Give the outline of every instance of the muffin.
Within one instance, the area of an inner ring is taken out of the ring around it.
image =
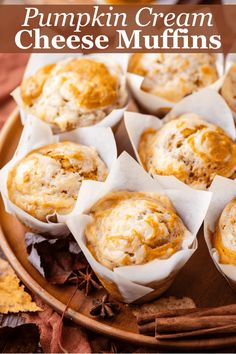
[[[182,221],[177,214],[170,201],[165,195],[154,193],[149,193],[122,191],[117,191],[108,194],[97,202],[90,211],[90,216],[92,216],[92,221],[85,227],[85,235],[87,246],[94,257],[99,263],[110,269],[124,266],[145,264],[155,259],[167,259],[177,251],[181,249],[183,240],[188,232]]]
[[[216,175],[219,175],[231,178],[235,178],[236,164],[236,146],[232,139],[226,134],[224,130],[217,126],[201,120],[199,116],[195,114],[184,114],[178,118],[167,122],[160,130],[149,129],[145,130],[141,136],[138,148],[138,152],[142,163],[147,172],[151,174],[164,175],[173,175],[185,183],[195,188],[202,189],[208,188]]]
[[[55,213],[64,214],[68,214],[74,207],[82,181],[86,179],[104,181],[108,173],[106,165],[100,158],[98,154],[94,148],[69,142],[61,142],[53,144],[47,145],[32,151],[13,166],[8,173],[7,184],[8,196],[11,202],[32,216],[41,221],[46,222],[47,216]]]
[[[221,93],[224,98],[232,110],[233,111],[236,113],[236,63],[234,63],[228,72],[225,78],[221,91]]]
[[[236,265],[236,197],[227,204],[222,212],[220,217],[216,225],[216,229],[213,242],[214,246],[218,252],[219,256],[219,262],[223,264],[227,264]]]
[[[68,59],[54,64],[50,64],[43,67],[36,71],[36,73],[23,81],[20,87],[20,92],[23,108],[50,125],[55,133],[62,132],[74,129],[74,128],[95,125],[105,118],[112,110],[123,107],[126,103],[127,97],[125,78],[123,73],[121,67],[112,61],[104,63],[94,59],[86,57],[81,57],[76,59]]]
[[[129,72],[140,75],[144,77],[141,88],[144,91],[157,96],[174,103],[178,102],[184,97],[188,95],[212,84],[218,79],[215,56],[211,54],[200,53],[196,54],[182,53],[174,53],[164,54],[158,53],[160,54],[133,54],[130,59],[128,69]]]

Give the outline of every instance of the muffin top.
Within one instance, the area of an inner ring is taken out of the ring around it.
[[[236,111],[236,63],[234,63],[231,67],[226,76],[221,90],[221,93],[224,98],[230,107],[235,113]]]
[[[231,264],[236,265],[236,198],[232,199],[224,208],[218,221],[217,220],[216,231],[214,237],[214,247],[218,250],[220,263],[227,264]]]
[[[96,203],[90,211],[90,214],[93,218],[91,223],[86,226],[85,233],[87,246],[98,262],[110,269],[122,266],[144,264],[155,259],[164,259],[168,258],[174,253],[181,248],[183,239],[187,231],[182,221],[176,213],[168,197],[155,193],[132,192],[126,191],[116,191],[108,194]]]
[[[8,175],[7,184],[9,199],[16,205],[23,210],[39,220],[46,221],[47,216],[55,213],[66,214],[73,210],[82,181],[86,179],[104,181],[107,175],[107,168],[94,148],[69,142],[59,142],[59,143],[48,145],[32,151],[18,162],[10,171]]]
[[[144,167],[150,174],[169,175],[173,175],[185,183],[195,188],[202,189],[208,188],[216,175],[234,178],[236,167],[236,145],[223,129],[200,119],[199,115],[193,114],[185,114],[167,123],[160,130],[149,129],[144,132],[141,137],[138,150],[140,158]]]
[[[127,96],[124,76],[120,66],[110,61],[109,65],[89,58],[82,58],[75,59],[68,59],[55,64],[47,65],[41,68],[33,75],[23,81],[20,90],[24,107],[37,117],[50,124],[55,132],[60,132],[73,129],[77,127],[90,126],[99,122],[115,108],[123,107],[127,101]]]
[[[172,102],[177,102],[186,96],[200,89],[208,86],[215,82],[218,78],[215,60],[215,56],[211,54],[197,53],[192,54],[186,53],[174,53],[164,54],[159,53],[159,54],[133,54],[129,63],[128,71],[145,77],[144,78],[141,88],[145,91]]]

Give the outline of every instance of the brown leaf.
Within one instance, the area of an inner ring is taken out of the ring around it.
[[[78,244],[70,237],[63,239],[53,239],[47,238],[41,235],[27,232],[25,235],[26,244],[29,255],[28,259],[34,266],[47,280],[53,284],[61,285],[69,282],[74,271],[85,268],[87,263],[85,259],[80,251]]]
[[[19,280],[13,270],[8,263],[4,260],[0,259],[0,313],[5,314],[10,313],[8,312],[14,313],[31,311],[33,312],[41,310],[32,300],[30,295],[24,290],[24,286],[19,284]]]
[[[42,307],[43,311],[36,314],[24,314],[27,323],[34,323],[38,326],[40,333],[40,342],[44,352],[49,353],[59,353],[63,352],[63,348],[69,353],[91,353],[91,348],[87,339],[87,335],[79,326],[75,325],[70,321],[64,320],[62,325],[62,329],[60,328],[61,322],[61,317],[48,306],[46,304],[42,304],[38,298],[37,303]]]

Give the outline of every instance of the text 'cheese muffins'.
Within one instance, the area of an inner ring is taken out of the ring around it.
[[[224,81],[221,91],[221,93],[224,98],[232,110],[236,113],[236,63],[234,63],[227,74]]]
[[[55,144],[51,144],[32,151],[18,162],[9,172],[7,182],[8,195],[10,200],[16,205],[23,210],[39,220],[43,221],[47,221],[47,216],[55,213],[66,214],[73,210],[82,181],[86,179],[104,181],[108,172],[105,163],[103,162],[94,148],[69,142],[60,142]]]
[[[23,107],[28,111],[47,123],[53,128],[54,132],[61,132],[73,129],[79,127],[90,126],[96,124],[105,118],[114,109],[123,107],[126,103],[127,97],[125,78],[120,66],[112,61],[108,64],[89,58],[82,57],[77,59],[69,59],[53,64],[47,65],[41,68],[33,75],[23,81],[20,88],[21,96],[23,103]]]
[[[185,114],[167,123],[160,130],[148,129],[142,134],[139,145],[138,152],[142,163],[144,167],[150,174],[165,175],[173,175],[185,183],[195,188],[202,189],[208,188],[216,175],[220,175],[225,177],[234,178],[236,169],[236,145],[223,129],[200,119],[199,115],[193,114]]]
[[[214,246],[217,250],[219,255],[219,259],[220,263],[225,264],[231,264],[236,266],[236,197],[227,204],[222,212],[220,217],[218,221],[217,221],[215,234],[213,235],[214,239],[213,242]]]
[[[90,214],[93,218],[91,223],[86,226],[85,234],[87,246],[98,262],[110,269],[122,266],[144,264],[155,259],[164,259],[168,258],[174,253],[180,249],[187,230],[174,209],[168,197],[154,193],[131,192],[125,191],[116,191],[108,194],[97,202],[94,207],[90,210]]]
[[[184,97],[212,84],[218,79],[215,56],[211,54],[199,53],[190,54],[188,53],[171,53],[167,54],[161,53],[155,54],[135,54],[131,56],[129,63],[128,71],[135,74],[140,75],[144,77],[141,88],[142,90],[157,96],[174,103],[178,102]]]

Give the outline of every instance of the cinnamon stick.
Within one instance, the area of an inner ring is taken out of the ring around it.
[[[138,325],[142,325],[147,323],[155,321],[156,318],[159,317],[163,318],[167,317],[171,317],[182,316],[188,314],[192,314],[198,310],[200,309],[192,308],[188,308],[186,309],[179,309],[163,311],[158,311],[154,313],[150,314],[141,314],[137,315],[137,321]]]
[[[155,333],[156,326],[155,321],[139,326],[138,329],[139,327],[139,333],[142,334],[150,335],[154,335]]]
[[[140,325],[151,322],[155,321],[156,318],[177,317],[175,316],[186,316],[191,315],[191,317],[210,316],[234,315],[236,315],[236,304],[230,304],[232,305],[227,305],[218,307],[196,308],[179,309],[164,311],[157,311],[156,313],[140,315],[137,316],[137,321],[138,325]]]
[[[207,329],[236,324],[236,315],[228,315],[224,316],[207,316],[199,317],[181,316],[169,318],[156,318],[156,333],[170,333],[181,332],[194,331],[203,329]]]
[[[215,334],[229,334],[236,333],[236,324],[232,324],[234,325],[230,325],[218,327],[207,329],[198,330],[186,332],[173,333],[167,334],[160,334],[158,333],[155,335],[156,339],[164,340],[165,339],[185,338],[188,337],[207,336]]]

